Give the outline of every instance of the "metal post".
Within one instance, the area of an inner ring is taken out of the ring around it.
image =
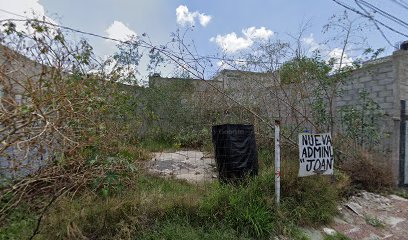
[[[275,120],[275,191],[276,203],[278,207],[280,203],[280,178],[281,174],[280,169],[280,122],[279,120]]]

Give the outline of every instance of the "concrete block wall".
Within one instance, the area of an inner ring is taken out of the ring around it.
[[[396,87],[397,82],[393,60],[390,56],[378,62],[375,62],[368,64],[360,69],[355,70],[344,83],[340,87],[341,93],[335,102],[337,110],[344,106],[352,106],[358,103],[360,96],[360,92],[367,91],[371,99],[378,103],[384,114],[390,116],[398,116],[399,112],[398,107],[399,107],[397,99],[394,98],[398,93]]]
[[[272,124],[275,119],[280,119],[285,126],[302,126],[306,125],[311,129],[312,127],[305,120],[304,116],[309,117],[310,113],[309,105],[300,100],[306,97],[299,93],[301,87],[304,91],[304,86],[282,86],[279,82],[279,76],[275,73],[256,73],[240,71],[224,70],[211,81],[184,79],[179,79],[155,77],[150,78],[150,86],[163,86],[171,83],[175,81],[188,81],[194,85],[193,96],[200,93],[200,98],[192,97],[192,99],[200,99],[196,104],[202,109],[214,110],[221,113],[233,111],[237,112],[241,111],[243,115],[247,114],[245,108],[250,109],[267,121]],[[209,83],[216,87],[220,91],[229,96],[227,97],[220,93],[208,93],[212,91],[217,92],[213,87],[208,87]],[[221,116],[221,122],[223,118],[227,124],[229,117]],[[251,118],[256,122],[262,124],[262,120]],[[245,121],[250,118],[244,118],[242,123],[250,123]],[[303,132],[303,129],[298,130]]]
[[[0,45],[0,70],[2,73],[0,76],[0,90],[1,104],[5,107],[10,107],[8,101],[20,103],[22,100],[23,88],[13,79],[26,75],[24,69],[27,67],[28,72],[32,70],[31,64],[22,57],[6,47]],[[0,155],[0,177],[10,178],[20,174],[26,175],[28,171],[25,166],[29,167],[24,159],[25,151],[19,151],[14,148],[8,148],[4,153]],[[23,165],[18,172],[13,171],[14,165]],[[8,133],[4,133],[0,135],[2,139]],[[23,159],[23,162],[16,161],[14,159]]]
[[[31,101],[25,96],[26,91],[23,87],[27,86],[31,83],[37,82],[41,75],[44,74],[45,69],[44,66],[4,46],[0,45],[0,71],[2,71],[2,75],[0,75],[0,90],[1,104],[7,108],[12,108],[14,104],[10,105],[7,103],[15,101],[16,104],[22,104],[26,101]],[[20,149],[16,147],[12,146],[0,155],[0,177],[13,178],[21,177],[27,175],[36,171],[47,162],[51,152],[49,146],[32,146],[28,153],[25,149]],[[0,136],[0,138],[9,132],[3,132]]]
[[[400,98],[403,100],[408,100],[408,51],[405,51],[401,50],[394,53],[393,56],[394,61],[396,64],[395,69],[396,67],[396,75],[398,76],[399,80]]]
[[[399,99],[394,96],[398,96],[398,81],[396,77],[396,73],[392,56],[382,59],[375,62],[369,63],[361,68],[354,71],[344,83],[340,85],[340,95],[336,98],[335,105],[337,120],[341,119],[340,114],[341,108],[347,106],[354,106],[360,104],[360,93],[367,90],[369,98],[376,102],[379,106],[382,115],[378,130],[381,136],[388,136],[381,139],[381,151],[390,154],[394,151],[393,146],[393,139],[398,133],[394,131],[394,122],[393,118],[399,118]],[[342,123],[338,122],[339,130],[341,130]]]
[[[341,85],[342,92],[335,102],[337,111],[344,106],[351,106],[358,104],[359,92],[364,90],[369,93],[369,97],[379,105],[382,115],[378,130],[383,137],[381,140],[380,149],[386,155],[394,174],[396,182],[399,180],[399,151],[401,106],[400,101],[408,98],[408,51],[399,50],[395,52],[390,56],[370,62],[362,66],[362,68],[353,71],[349,78],[345,83]]]
[[[380,150],[385,153],[392,169],[397,183],[399,176],[399,154],[400,120],[401,109],[400,100],[408,100],[408,51],[397,51],[390,56],[366,63],[359,69],[353,71],[346,81],[340,85],[341,93],[334,101],[334,105],[337,116],[340,114],[340,109],[345,106],[353,106],[359,103],[361,91],[367,91],[370,98],[379,105],[381,113],[381,118],[378,130],[383,137],[380,146]],[[221,90],[224,91],[239,102],[248,107],[257,106],[260,115],[267,118],[271,121],[277,118],[281,119],[283,124],[295,126],[300,125],[308,126],[307,119],[311,117],[309,100],[312,92],[313,86],[296,86],[287,85],[283,86],[279,84],[279,77],[272,73],[255,73],[239,71],[225,70],[215,77],[213,81],[217,83]],[[202,81],[197,81],[197,89],[202,88],[201,84],[206,84]]]
[[[0,69],[4,74],[2,75],[1,86],[2,96],[6,96],[7,94],[11,97],[15,97],[20,98],[19,95],[23,94],[24,90],[23,90],[21,85],[24,85],[26,81],[31,81],[35,82],[39,78],[43,71],[43,66],[12,50],[4,46],[0,45]]]
[[[399,170],[400,164],[403,160],[400,155],[400,151],[401,123],[401,100],[408,100],[408,51],[404,50],[401,50],[394,52],[393,57],[394,66],[397,82],[394,86],[395,98],[398,107],[396,107],[395,111],[398,111],[393,118],[394,122],[394,129],[395,135],[393,139],[394,149],[392,156],[393,168],[396,176],[398,176],[397,180],[401,180],[403,176]],[[408,149],[403,150],[408,152]],[[403,161],[408,161],[408,158]],[[406,145],[402,147],[406,148]]]

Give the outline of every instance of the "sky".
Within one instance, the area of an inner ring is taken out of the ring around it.
[[[154,44],[163,44],[171,40],[171,34],[178,29],[189,29],[193,26],[192,31],[188,31],[188,38],[194,42],[197,52],[201,55],[225,54],[229,56],[237,56],[242,52],[250,50],[256,42],[280,39],[287,41],[293,41],[298,34],[302,26],[307,26],[299,40],[309,52],[319,48],[325,48],[328,56],[337,57],[342,46],[341,41],[332,41],[338,32],[323,33],[322,28],[334,14],[340,15],[345,9],[330,0],[193,0],[189,1],[173,0],[0,0],[0,19],[17,18],[1,10],[4,10],[29,17],[35,12],[39,17],[44,15],[53,22],[74,28],[122,40],[128,39],[130,35],[140,36],[146,33]],[[369,2],[405,20],[408,18],[406,0],[366,0]],[[367,38],[368,44],[374,48],[386,48],[385,54],[390,54],[395,50],[372,25],[364,28],[360,35]],[[92,45],[97,55],[103,57],[116,52],[115,43],[109,41],[88,36],[75,36],[79,38],[86,37]],[[389,30],[383,30],[392,46],[408,39]],[[350,48],[345,57],[347,61],[352,61],[360,52]],[[341,1],[352,6],[354,1],[350,0]],[[406,28],[397,25],[398,30],[407,32]],[[358,18],[359,21],[368,23],[367,19]],[[356,14],[350,14],[351,19],[357,18]]]

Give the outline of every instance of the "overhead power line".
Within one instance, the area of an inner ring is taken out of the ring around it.
[[[406,9],[407,11],[408,9],[408,4],[402,0],[390,0],[393,2]]]
[[[382,36],[390,46],[395,48],[394,46],[382,30],[377,22],[373,20],[372,16],[369,20],[372,21],[377,30],[379,31]],[[356,3],[364,13],[368,15],[369,16],[371,16],[369,12],[365,9],[357,2]]]
[[[115,42],[122,44],[132,45],[134,43],[127,41],[125,41],[118,39],[90,32],[81,30],[66,26],[36,19],[31,18],[15,13],[2,9],[0,11],[16,16],[20,17],[25,19],[14,19],[10,18],[6,19],[0,19],[0,22],[13,21],[20,22],[33,21],[49,25],[58,28],[67,30],[73,32],[98,38]],[[268,64],[271,62],[262,61],[258,61],[238,59],[226,58],[213,56],[193,55],[194,59],[184,58],[184,60],[191,60],[189,61],[207,59],[225,61],[229,62],[242,63],[251,63],[264,64]],[[141,45],[139,41],[139,46],[150,49],[156,47],[150,44],[142,44]],[[171,52],[167,49],[159,49],[162,51]],[[172,52],[173,54],[176,52]]]
[[[355,0],[356,3],[359,3],[365,6],[371,10],[375,13],[377,13],[390,20],[406,28],[408,27],[408,23],[404,21],[397,17],[396,17],[385,11],[364,0]]]
[[[1,11],[8,14],[20,17],[24,18],[28,18],[27,17],[13,12],[7,11],[9,10],[0,9],[0,11]]]
[[[379,20],[370,14],[368,13],[363,12],[341,1],[337,0],[332,0],[332,1],[346,9],[351,11],[372,21],[380,26],[385,28],[397,34],[405,37],[408,38],[408,34],[403,33],[403,32],[398,30],[394,27],[387,24]],[[381,33],[384,37],[385,35],[380,27],[377,27],[377,28]],[[355,0],[356,2],[359,0]]]
[[[59,28],[64,29],[75,32],[100,38],[117,42],[125,44],[133,44],[130,42],[124,41],[117,39],[97,34],[84,31],[61,25],[35,19],[31,19],[24,16],[25,20],[19,19],[6,19],[0,20],[0,22],[9,21],[35,21],[41,23],[47,24]],[[196,77],[204,80],[204,77],[199,76],[198,72],[192,72],[192,66],[182,58],[167,50],[158,48],[154,46],[150,45],[145,46],[141,45],[138,45],[149,49],[156,48],[159,50],[177,64],[184,69],[188,71]],[[205,81],[206,85],[207,84],[221,94],[222,94],[230,100],[237,104],[247,111],[249,112],[272,129],[274,129],[274,126],[268,122],[265,118],[263,118],[255,112],[250,108],[246,106],[225,92],[215,85],[210,82],[212,81]],[[288,142],[294,145],[296,144],[292,139],[283,136]],[[223,58],[213,57],[204,57],[207,58],[218,59],[226,61],[229,61]],[[186,63],[187,67],[183,64],[176,60],[184,60],[184,63]],[[0,8],[0,11],[9,12]],[[18,16],[17,14],[11,13],[12,14]]]

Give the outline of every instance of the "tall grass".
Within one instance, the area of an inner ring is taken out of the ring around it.
[[[301,178],[297,177],[297,161],[287,159],[282,162],[282,197],[280,207],[276,206],[274,198],[274,171],[270,161],[266,161],[267,156],[272,156],[273,152],[260,152],[260,161],[265,161],[260,175],[250,179],[240,185],[221,184],[217,182],[200,185],[193,185],[183,181],[171,179],[163,179],[140,172],[134,176],[133,184],[126,189],[113,193],[107,197],[96,194],[92,190],[87,190],[73,197],[68,195],[60,198],[55,204],[45,215],[36,239],[82,239],[86,238],[95,239],[268,239],[272,236],[282,235],[289,236],[294,239],[305,239],[298,226],[314,226],[327,223],[337,212],[338,189],[343,181],[332,182],[331,178],[320,176]],[[12,231],[7,226],[1,231]]]

